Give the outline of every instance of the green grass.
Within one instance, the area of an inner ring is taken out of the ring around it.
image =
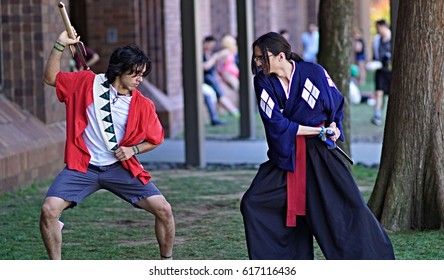
[[[256,170],[161,170],[152,172],[153,181],[162,191],[173,206],[176,223],[176,239],[174,251],[175,260],[239,260],[248,259],[242,219],[239,209],[240,199],[256,174]],[[135,209],[109,192],[101,191],[87,198],[77,208],[66,210],[62,216],[65,226],[63,233],[63,258],[74,260],[118,259],[123,260],[150,259],[158,259],[158,248],[154,233],[154,218],[142,210]],[[0,260],[35,260],[48,259],[40,236],[38,223],[41,204],[50,181],[15,192],[0,195],[0,211],[2,218],[0,222]],[[435,259],[444,260],[444,230],[439,231],[412,231],[390,234],[398,259],[429,260]],[[359,186],[363,186],[363,193],[367,200],[375,179],[377,170],[358,166],[352,171]],[[323,258],[321,251],[316,247],[315,255],[318,260]]]

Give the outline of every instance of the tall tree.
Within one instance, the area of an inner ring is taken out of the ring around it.
[[[345,142],[341,145],[344,150],[350,153],[350,106],[349,95],[350,69],[353,40],[353,16],[354,0],[321,0],[319,10],[319,23],[320,41],[318,58],[318,62],[326,69],[338,88],[345,97],[345,102],[344,111],[345,117],[343,123]]]
[[[395,231],[410,229],[436,229],[444,226],[444,100],[443,96],[444,86],[443,80],[444,72],[444,17],[443,0],[399,0],[399,5],[393,64],[393,77],[388,105],[382,152],[381,163],[374,190],[369,201],[370,207],[385,228]]]

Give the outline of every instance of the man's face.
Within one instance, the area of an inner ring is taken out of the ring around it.
[[[216,42],[214,41],[207,41],[209,42],[205,42],[203,46],[203,49],[206,51],[211,51],[215,48],[216,44]]]
[[[383,35],[384,31],[385,33],[386,27],[387,26],[382,25],[377,25],[377,32],[381,35]]]
[[[255,61],[257,67],[262,69],[263,73],[267,75],[273,73],[275,69],[275,62],[273,54],[271,52],[267,52],[265,56],[265,58],[261,50],[259,47],[255,46],[254,51],[254,63]],[[268,62],[264,62],[264,58],[268,60]]]
[[[126,89],[130,92],[132,92],[141,82],[143,78],[143,74],[146,70],[146,65],[142,66],[137,69],[135,69],[139,71],[134,71],[134,73],[130,74],[130,71],[120,76],[120,88]]]

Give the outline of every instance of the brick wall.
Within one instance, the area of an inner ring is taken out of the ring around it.
[[[172,110],[168,111],[168,136],[173,137],[182,132],[184,128],[183,98],[182,75],[183,66],[182,63],[182,46],[180,0],[169,0],[167,1],[163,1],[163,8],[162,13],[164,21],[163,20],[164,43],[163,47],[164,63],[164,72],[162,73],[165,77],[165,92],[169,99],[169,103],[170,108],[177,108]]]
[[[2,0],[1,11],[2,33],[1,31],[3,71],[3,84],[0,90],[0,192],[14,190],[53,177],[63,166],[64,130],[60,128],[59,122],[64,120],[64,106],[56,100],[54,88],[45,86],[42,80],[45,61],[63,25],[57,6],[51,1],[41,1],[25,0],[21,1],[7,0]],[[68,65],[68,58],[62,63],[65,69]]]
[[[211,10],[210,12],[212,24],[212,32],[216,37],[217,39],[221,39],[224,35],[228,34],[233,36],[237,36],[237,24],[236,17],[235,0],[220,1],[214,0],[211,3]]]
[[[0,193],[17,189],[52,178],[62,169],[63,165],[64,135],[64,127],[59,123],[47,125],[27,112],[21,109],[18,105],[11,102],[1,94],[0,97]]]
[[[301,0],[297,1],[291,0],[278,0],[274,1],[262,0],[256,0],[254,8],[254,37],[255,39],[264,34],[271,31],[277,32],[282,29],[287,29],[290,34],[290,43],[294,52],[300,53],[302,50],[302,45],[300,41],[301,34],[307,29],[308,23],[310,16],[308,15],[309,7],[317,7],[319,0]],[[317,22],[317,18],[311,18],[311,20]]]
[[[4,71],[3,75],[4,83],[2,93],[11,100],[30,113],[46,123],[50,123],[63,120],[64,116],[63,110],[53,106],[56,102],[55,98],[51,97],[51,93],[44,89],[42,80],[44,63],[47,56],[56,38],[53,21],[55,15],[58,11],[54,5],[49,6],[45,1],[36,1],[26,0],[22,1],[6,0],[2,0],[2,8],[1,15],[2,19],[3,67]],[[43,12],[47,15],[43,17]]]

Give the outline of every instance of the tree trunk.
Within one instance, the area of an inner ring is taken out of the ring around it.
[[[343,126],[345,139],[344,143],[339,143],[343,150],[350,154],[350,100],[349,95],[350,69],[353,40],[353,20],[354,0],[321,0],[319,11],[319,23],[320,41],[318,58],[318,62],[326,69],[338,88],[345,97],[344,116]]]
[[[393,60],[393,77],[387,111],[381,162],[376,184],[369,202],[370,207],[385,228],[394,231],[413,229],[438,229],[444,225],[444,128],[444,100],[443,96],[444,54],[444,19],[443,0],[407,0],[399,2],[399,8]]]

